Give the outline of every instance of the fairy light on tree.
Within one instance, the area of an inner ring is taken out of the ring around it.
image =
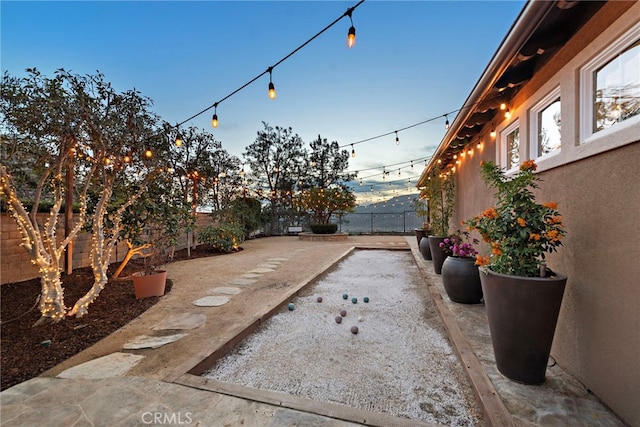
[[[61,321],[66,313],[60,276],[62,257],[67,246],[82,228],[87,211],[86,200],[91,180],[99,162],[92,161],[90,149],[83,154],[83,161],[71,161],[86,147],[78,146],[77,142],[84,134],[82,119],[77,113],[83,87],[79,79],[63,70],[58,70],[53,78],[46,78],[34,69],[27,69],[27,77],[19,78],[4,74],[2,82],[0,108],[7,126],[6,141],[10,148],[11,157],[3,159],[4,164],[0,165],[0,192],[7,202],[8,209],[22,235],[22,245],[31,257],[32,263],[38,267],[41,280],[41,296],[39,306],[41,317],[36,324]],[[64,170],[71,167],[82,172],[83,182],[76,187],[78,191],[77,197],[80,207],[76,222],[64,239],[57,240],[56,231],[65,194]],[[37,217],[40,201],[46,198],[54,202],[43,225],[38,222]],[[14,182],[10,168],[37,183],[33,188],[18,185]],[[29,192],[33,201],[31,212],[27,211],[18,196],[18,189]],[[29,171],[25,171],[22,164],[34,165]]]

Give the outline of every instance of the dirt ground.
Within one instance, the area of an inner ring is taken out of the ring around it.
[[[0,318],[1,322],[0,339],[0,368],[1,390],[35,377],[94,344],[128,323],[157,303],[160,298],[155,296],[136,301],[130,274],[139,270],[142,264],[142,260],[131,260],[118,280],[111,279],[98,298],[89,308],[89,313],[81,318],[69,317],[55,324],[32,326],[41,317],[36,302],[41,290],[40,279],[34,279],[0,286]],[[93,281],[93,275],[90,268],[75,269],[71,275],[63,274],[61,278],[65,291],[65,302],[69,306],[88,291]],[[200,245],[188,258],[186,250],[177,251],[174,256],[174,261],[222,255]],[[170,292],[173,283],[168,279],[165,292]],[[118,267],[119,263],[113,263],[109,269],[110,274]]]

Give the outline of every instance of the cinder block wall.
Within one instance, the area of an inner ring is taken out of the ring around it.
[[[21,245],[22,241],[22,236],[12,216],[6,213],[0,213],[0,284],[19,282],[39,277],[38,268],[31,261],[31,257]],[[80,232],[73,241],[73,268],[80,268],[89,266],[90,244],[90,234],[86,232]],[[120,262],[127,253],[127,245],[121,241],[113,251],[111,262]],[[211,216],[205,213],[198,213],[197,218],[197,229],[211,223]],[[186,233],[178,239],[177,251],[187,246],[187,237]],[[64,236],[64,221],[61,216],[56,233],[59,237]],[[48,214],[38,214],[38,221],[44,222]],[[64,268],[64,261],[60,267]]]

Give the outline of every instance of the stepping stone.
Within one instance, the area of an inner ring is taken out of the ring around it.
[[[123,376],[132,368],[144,358],[145,356],[119,352],[116,352],[73,367],[66,370],[57,375],[58,378],[75,379],[99,379]]]
[[[212,288],[211,292],[219,294],[234,295],[236,295],[241,292],[241,289],[236,287],[218,287],[213,289]]]
[[[173,315],[161,321],[152,328],[152,330],[187,330],[196,328],[205,324],[206,320],[206,315],[201,313],[184,313],[182,314]]]
[[[270,272],[275,271],[274,269],[270,268],[256,268],[254,269],[249,271],[249,273],[266,273]]]
[[[252,285],[256,283],[256,280],[244,278],[237,278],[229,281],[229,284],[239,286],[247,286]],[[259,277],[259,274],[254,276]]]
[[[252,279],[254,279],[260,277],[260,274],[250,273],[246,273],[242,275],[243,278]]]
[[[263,263],[256,266],[259,268],[268,268],[273,269],[277,268],[279,264],[269,263]]]
[[[221,306],[229,302],[229,297],[223,296],[208,296],[197,300],[193,302],[194,305],[199,306],[208,307],[212,307]]]
[[[160,336],[151,336],[143,335],[135,337],[133,340],[123,345],[123,350],[133,350],[137,349],[150,348],[155,349],[176,341],[189,334],[174,334],[176,335]]]

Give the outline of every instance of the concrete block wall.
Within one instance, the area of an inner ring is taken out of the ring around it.
[[[0,213],[0,285],[28,280],[39,277],[38,268],[31,261],[31,257],[21,245],[22,237],[13,218],[8,213]],[[89,266],[90,244],[90,234],[86,232],[80,232],[76,237],[73,243],[73,269]],[[127,253],[126,243],[120,242],[112,253],[111,263],[121,261]],[[211,223],[211,216],[207,214],[198,214],[196,228],[203,227]],[[176,250],[185,249],[188,242],[186,233],[178,239]],[[59,237],[64,236],[64,219],[60,218],[57,231]],[[38,221],[44,222],[49,214],[38,214]]]

